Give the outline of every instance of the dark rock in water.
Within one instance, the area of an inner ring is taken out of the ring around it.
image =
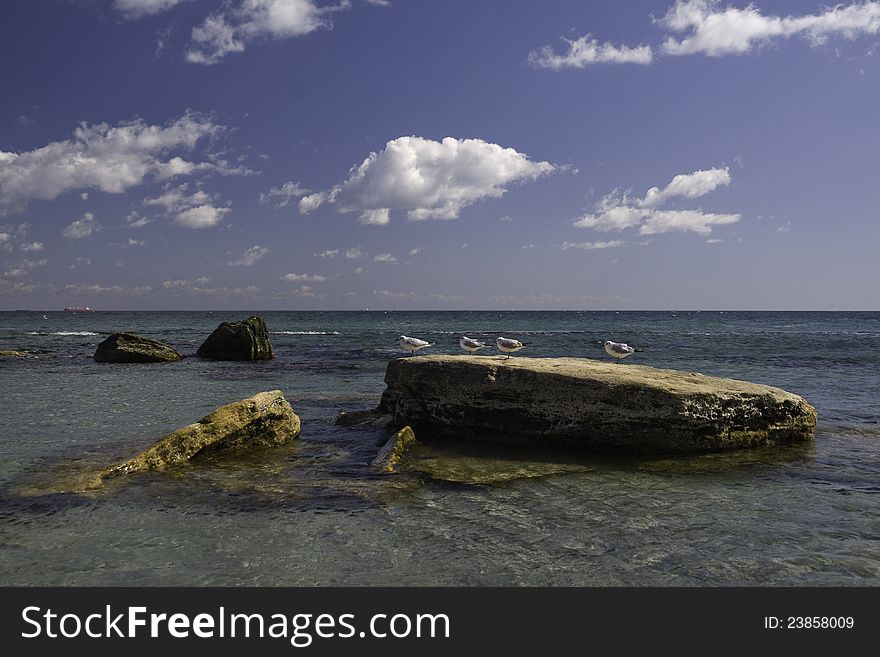
[[[184,357],[173,348],[164,343],[127,333],[114,333],[98,345],[93,358],[98,362],[121,363],[147,363],[180,361]]]
[[[235,322],[223,322],[218,327],[205,341],[197,351],[197,356],[218,360],[268,360],[274,358],[274,352],[270,341],[268,328],[264,319],[259,316],[252,316],[246,320]]]
[[[169,434],[138,455],[122,463],[103,470],[98,477],[102,480],[134,472],[160,469],[229,450],[249,449],[281,445],[300,434],[300,420],[280,390],[259,393],[252,397],[220,407],[197,422]]]
[[[476,356],[430,356],[392,360],[388,365],[385,378],[387,386],[378,410],[391,416],[397,425],[407,424],[430,438],[452,437],[465,440],[486,440],[537,445],[563,445],[640,453],[713,451],[812,440],[816,424],[816,410],[800,396],[769,386],[678,371],[573,358],[513,358],[506,360]]]
[[[396,471],[404,455],[409,448],[416,440],[413,430],[409,426],[405,426],[391,437],[381,449],[372,464],[384,472],[388,473],[392,473]]]
[[[368,427],[385,426],[389,420],[388,416],[380,414],[374,409],[364,410],[344,412],[340,412],[333,422],[333,426],[348,427]]]

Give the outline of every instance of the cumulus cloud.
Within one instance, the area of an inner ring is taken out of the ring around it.
[[[604,63],[621,63],[650,64],[653,59],[653,52],[650,46],[642,45],[636,47],[618,46],[608,43],[600,43],[589,34],[575,39],[561,38],[567,45],[567,51],[559,54],[550,46],[545,46],[541,49],[530,52],[528,60],[532,66],[557,70],[565,68],[584,68],[590,65]]]
[[[114,0],[113,7],[117,12],[121,14],[126,18],[135,19],[157,14],[165,11],[186,0]]]
[[[653,22],[668,31],[665,40],[655,47],[648,45],[631,46],[602,43],[590,34],[574,39],[562,38],[568,47],[561,53],[548,46],[532,51],[527,58],[531,65],[546,69],[580,68],[603,63],[622,63],[651,64],[656,56],[675,56],[701,54],[713,57],[748,53],[782,39],[801,37],[814,46],[824,44],[831,36],[853,40],[863,36],[880,34],[880,1],[874,0],[833,5],[813,14],[780,16],[766,14],[752,3],[742,7],[721,4],[720,0],[676,0],[663,16]]]
[[[763,14],[760,9],[751,4],[743,8],[728,6],[722,8],[717,0],[678,0],[660,20],[660,24],[676,33],[684,33],[683,37],[668,37],[663,44],[663,53],[670,55],[683,55],[700,53],[715,57],[730,54],[743,54],[777,39],[799,36],[807,38],[813,46],[823,43],[832,35],[849,39],[880,33],[880,2],[872,1],[846,5],[840,4],[829,7],[819,13],[799,16],[776,16]]]
[[[655,187],[648,190],[645,196],[639,203],[642,207],[657,207],[673,197],[682,197],[691,199],[700,197],[720,187],[730,185],[731,177],[727,167],[696,171],[689,174],[676,175],[668,185],[662,189]]]
[[[62,236],[71,239],[80,239],[88,237],[100,231],[102,226],[94,219],[94,215],[87,211],[82,218],[74,221],[62,230]]]
[[[315,253],[314,256],[320,258],[334,258],[339,255],[340,251],[339,249],[333,249],[331,250],[325,250]]]
[[[255,245],[247,249],[246,249],[240,258],[236,260],[227,262],[227,266],[252,266],[269,252],[269,248],[258,245]]]
[[[314,274],[288,273],[282,277],[282,280],[289,282],[323,282],[328,280],[326,276]]]
[[[358,259],[364,255],[363,249],[360,247],[352,247],[344,252],[344,257],[348,259]]]
[[[320,7],[312,0],[243,0],[231,9],[210,15],[192,31],[192,40],[186,55],[188,61],[201,64],[216,64],[229,54],[244,51],[247,43],[262,39],[283,39],[303,36],[319,29],[332,27],[331,16],[333,12],[348,8],[351,4],[344,0],[339,5]]]
[[[692,199],[701,197],[718,188],[730,184],[731,180],[729,171],[726,167],[701,170],[675,176],[669,184],[662,188],[651,187],[642,198],[631,199],[627,194],[616,190],[605,196],[595,205],[592,212],[587,213],[574,222],[574,227],[589,228],[601,231],[621,231],[631,228],[638,228],[639,235],[652,235],[664,233],[689,231],[704,235],[710,234],[713,226],[735,223],[740,220],[740,214],[723,214],[705,213],[701,210],[663,209],[659,207],[676,198]],[[591,248],[567,242],[570,248]],[[606,244],[618,246],[612,242],[597,242],[588,244]]]
[[[144,246],[146,245],[146,241],[142,240],[138,240],[131,238],[129,238],[126,243],[126,246],[132,247],[139,246]]]
[[[43,250],[44,244],[40,242],[36,241],[34,242],[24,243],[19,246],[20,250],[26,252],[34,252]]]
[[[217,197],[200,189],[191,194],[187,193],[189,185],[185,183],[176,187],[168,189],[158,197],[144,199],[145,205],[162,207],[167,215],[171,216],[174,223],[183,227],[195,229],[212,227],[218,225],[225,215],[231,212],[230,208],[216,205]]]
[[[372,259],[376,262],[395,263],[399,260],[395,256],[389,253],[385,253],[381,254],[378,254]]]
[[[148,125],[139,119],[114,126],[104,123],[92,125],[82,124],[74,131],[72,138],[20,153],[0,151],[0,216],[24,210],[31,200],[53,200],[62,193],[76,189],[96,189],[110,193],[121,193],[149,178],[161,179],[193,172],[204,165],[188,163],[178,156],[168,157],[172,151],[191,151],[200,139],[213,135],[223,128],[195,114],[187,114],[165,126]],[[209,167],[218,168],[215,163],[203,163]]]
[[[258,202],[262,205],[273,205],[278,208],[285,207],[289,205],[293,199],[297,199],[310,193],[312,191],[305,188],[297,182],[289,181],[278,187],[273,187],[266,193],[260,193]]]
[[[456,219],[463,209],[482,199],[502,197],[510,184],[534,180],[557,169],[548,162],[536,162],[516,150],[478,139],[457,139],[448,137],[439,142],[419,137],[411,136],[389,140],[382,151],[372,153],[359,165],[352,168],[348,178],[328,191],[306,196],[299,201],[299,210],[305,214],[326,203],[334,204],[339,212],[359,212],[361,223],[381,225],[389,223],[391,211],[405,211],[409,220],[442,219]]]

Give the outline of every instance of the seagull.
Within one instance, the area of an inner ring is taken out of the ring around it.
[[[607,354],[617,359],[617,364],[622,359],[636,352],[639,352],[643,350],[631,347],[625,343],[621,343],[610,341],[604,341],[604,347]]]
[[[414,353],[421,349],[432,346],[436,343],[432,342],[429,342],[416,338],[401,335],[399,338],[399,344],[402,349],[411,353]]]
[[[470,353],[478,351],[479,349],[486,348],[490,346],[482,342],[470,338],[466,336],[462,336],[459,341],[460,347],[466,351]]]
[[[498,337],[496,341],[497,349],[508,354],[507,359],[511,358],[509,354],[517,351],[526,345],[518,340],[501,337]]]

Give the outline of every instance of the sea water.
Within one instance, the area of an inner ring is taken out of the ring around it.
[[[0,312],[0,349],[31,349],[31,357],[0,358],[0,585],[880,585],[880,313],[772,312],[480,312],[265,312],[277,358],[267,362],[214,362],[193,357],[169,364],[112,365],[93,361],[95,346],[111,332],[126,331],[165,341],[190,356],[219,322],[246,318],[247,312]],[[781,448],[696,456],[638,458],[573,452],[542,453],[501,446],[472,450],[439,446],[436,458],[452,472],[508,469],[514,476],[470,478],[435,474],[382,476],[369,464],[388,431],[332,427],[337,412],[376,406],[387,361],[400,355],[396,337],[403,334],[437,342],[428,352],[457,354],[460,334],[494,343],[499,334],[529,343],[519,356],[607,358],[600,343],[608,338],[644,348],[625,362],[680,369],[774,385],[804,396],[818,409],[819,421],[815,442]],[[223,404],[275,388],[281,389],[302,419],[302,438],[282,447],[129,478],[98,493],[70,493],[57,484],[73,473],[129,456]]]

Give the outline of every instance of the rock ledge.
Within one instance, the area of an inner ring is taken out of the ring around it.
[[[565,445],[596,449],[645,453],[714,451],[812,440],[816,424],[816,410],[800,396],[769,386],[666,369],[575,358],[513,358],[506,360],[497,357],[432,355],[396,359],[388,363],[385,379],[386,385],[378,411],[392,416],[395,425],[410,425],[417,433],[432,437],[454,436],[459,439],[487,440],[538,445]]]

